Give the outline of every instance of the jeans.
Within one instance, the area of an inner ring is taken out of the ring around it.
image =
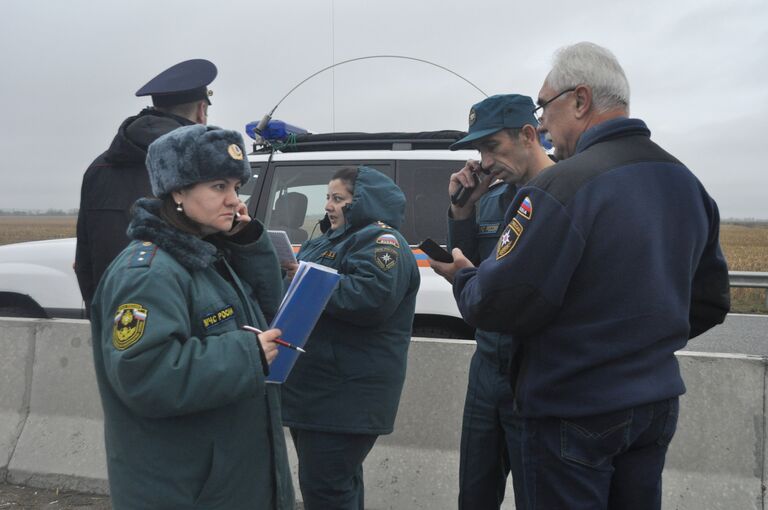
[[[513,468],[513,477],[519,478],[515,494],[517,510],[653,510],[661,508],[661,477],[667,449],[676,429],[679,406],[678,396],[670,399],[605,414],[578,418],[522,418],[521,453],[522,469]]]
[[[483,354],[476,352],[471,360],[468,385],[463,416],[460,450],[459,485],[459,510],[498,510],[504,498],[507,479],[510,469],[510,458],[517,460],[520,456],[519,448],[521,431],[520,420],[512,413],[514,397],[509,381],[509,374],[487,360]]]

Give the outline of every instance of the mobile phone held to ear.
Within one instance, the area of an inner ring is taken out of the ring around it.
[[[463,207],[466,203],[469,197],[474,190],[477,185],[479,185],[480,181],[479,177],[473,172],[472,175],[474,182],[474,187],[470,188],[466,188],[460,184],[455,193],[451,195],[450,199],[452,204],[458,207]]]
[[[430,238],[427,238],[417,246],[427,255],[431,258],[439,262],[452,263],[454,260],[451,254]]]
[[[473,172],[472,175],[474,182],[474,187],[470,188],[466,188],[460,185],[458,189],[451,195],[450,199],[452,204],[458,207],[463,207],[474,190],[480,183],[480,179],[477,173]],[[481,167],[480,171],[487,175],[487,174],[491,173],[485,169]]]
[[[239,222],[240,214],[239,212],[236,212],[234,217],[233,218],[232,224],[230,230],[231,231],[235,229]]]

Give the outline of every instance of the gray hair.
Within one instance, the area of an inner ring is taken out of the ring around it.
[[[622,68],[615,56],[607,49],[590,42],[582,42],[560,48],[554,55],[552,68],[545,81],[548,86],[557,92],[580,85],[588,85],[592,90],[594,108],[599,112],[620,108],[629,111],[629,99],[630,95],[629,84]]]

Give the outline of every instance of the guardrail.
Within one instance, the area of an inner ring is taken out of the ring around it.
[[[762,288],[768,289],[768,273],[764,272],[733,271],[729,271],[729,279],[731,287]],[[768,307],[768,291],[766,291],[765,305]]]

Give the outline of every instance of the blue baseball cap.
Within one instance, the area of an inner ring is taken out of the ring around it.
[[[474,142],[491,135],[505,128],[520,128],[527,124],[537,127],[538,123],[533,113],[535,106],[531,97],[517,94],[507,94],[505,95],[493,95],[474,105],[470,108],[468,135],[449,146],[450,150],[457,150],[467,148],[471,148]]]
[[[135,95],[139,97],[151,95],[153,104],[160,107],[177,105],[205,99],[211,105],[209,97],[212,93],[207,87],[215,78],[217,74],[217,67],[211,62],[204,59],[193,59],[178,63],[162,72],[153,78],[137,91]]]

